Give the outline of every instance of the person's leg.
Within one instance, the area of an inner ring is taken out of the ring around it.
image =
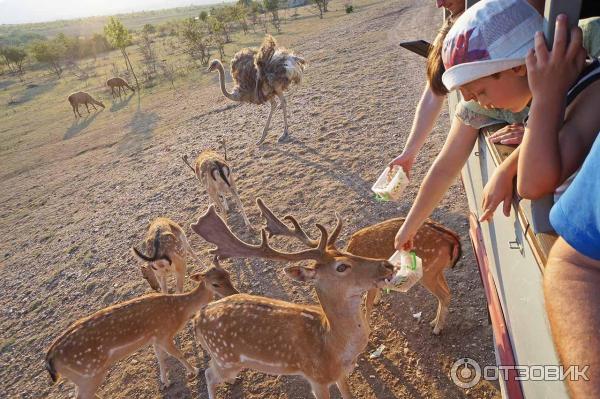
[[[544,293],[547,312],[555,345],[560,358],[564,367],[577,366],[581,372],[585,366],[589,366],[586,372],[589,382],[580,377],[577,381],[572,381],[568,378],[567,384],[572,398],[600,398],[600,262],[587,257],[579,253],[560,237],[550,251],[544,274]]]

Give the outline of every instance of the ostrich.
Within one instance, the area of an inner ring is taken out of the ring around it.
[[[260,105],[269,102],[271,106],[269,114],[260,139],[257,143],[258,146],[264,141],[273,113],[278,105],[274,97],[278,97],[283,112],[284,124],[284,133],[279,137],[279,141],[284,140],[288,134],[286,103],[283,93],[292,83],[299,84],[302,78],[306,61],[302,58],[283,48],[278,48],[273,36],[267,35],[260,49],[252,48],[245,48],[237,52],[231,61],[231,75],[235,84],[232,91],[228,92],[225,86],[225,80],[224,67],[219,60],[211,61],[208,71],[218,70],[221,90],[224,96],[233,101],[249,103]]]

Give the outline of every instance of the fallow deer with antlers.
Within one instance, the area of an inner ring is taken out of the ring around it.
[[[446,268],[454,266],[460,258],[461,250],[460,239],[456,233],[433,221],[427,220],[417,232],[414,238],[414,252],[422,259],[423,271],[423,276],[419,282],[433,294],[438,300],[438,306],[436,316],[430,323],[434,334],[439,334],[445,325],[451,296],[450,290],[443,272]],[[389,259],[395,251],[394,244],[394,238],[397,232],[404,222],[404,218],[395,218],[361,229],[353,234],[345,250],[353,254],[373,258]],[[378,301],[380,294],[380,289],[373,289],[368,291],[366,299],[366,313],[369,320],[373,304]]]
[[[53,382],[57,381],[61,376],[73,382],[77,387],[77,399],[91,399],[113,364],[148,345],[153,345],[159,364],[161,382],[165,386],[170,386],[165,363],[165,352],[179,360],[185,367],[191,379],[199,371],[189,363],[173,341],[174,337],[194,315],[203,306],[213,299],[214,293],[224,297],[238,292],[231,284],[228,272],[219,267],[211,267],[206,272],[193,274],[191,278],[198,282],[198,286],[188,293],[172,295],[160,294],[150,294],[103,309],[74,323],[53,342],[46,354],[45,366]]]
[[[217,385],[233,378],[243,369],[248,368],[271,374],[284,375],[301,375],[308,380],[317,399],[329,398],[329,386],[336,383],[344,399],[352,398],[347,378],[355,366],[357,356],[366,349],[370,329],[361,308],[362,296],[365,291],[383,286],[392,275],[393,267],[387,260],[367,258],[336,250],[335,243],[342,226],[341,219],[337,215],[337,225],[330,235],[323,225],[317,224],[321,236],[318,241],[310,239],[292,216],[285,217],[294,227],[290,228],[275,216],[260,199],[256,200],[268,224],[261,232],[261,245],[253,245],[243,242],[235,236],[216,212],[213,206],[191,226],[192,230],[217,247],[211,251],[219,258],[259,258],[291,262],[311,260],[315,263],[310,266],[289,266],[284,269],[287,275],[299,281],[310,281],[314,283],[319,305],[303,305],[252,295],[234,295],[213,303],[202,309],[194,320],[196,336],[202,346],[211,356],[210,366],[205,372],[209,398],[215,399]],[[298,252],[284,252],[271,248],[267,235],[282,235],[296,238],[309,248]]]

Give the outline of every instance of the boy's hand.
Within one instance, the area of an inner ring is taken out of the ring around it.
[[[512,124],[504,127],[492,134],[489,138],[492,143],[499,143],[505,145],[519,145],[523,138],[525,128],[523,124]]]
[[[484,188],[483,193],[482,214],[479,220],[481,222],[488,221],[493,217],[493,213],[501,202],[503,202],[503,212],[506,217],[510,216],[510,212],[512,203],[514,188],[513,182],[515,175],[507,171],[500,166],[494,173]]]
[[[576,27],[571,30],[570,41],[567,45],[567,17],[564,13],[557,17],[553,48],[549,52],[542,32],[537,32],[535,36],[535,51],[531,50],[526,58],[526,62],[529,86],[533,97],[557,99],[557,97],[563,100],[566,92],[576,80],[585,65],[586,52],[582,45],[582,32],[580,28]]]
[[[410,172],[415,160],[415,156],[408,153],[404,152],[391,161],[389,165],[390,169],[390,174],[393,166],[397,165],[402,167],[407,177],[410,177]]]
[[[396,250],[401,251],[410,251],[413,247],[413,239],[414,233],[404,231],[403,225],[398,231],[395,237],[395,241],[394,246]]]

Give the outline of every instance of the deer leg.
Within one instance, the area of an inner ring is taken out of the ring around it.
[[[101,384],[104,379],[106,375],[105,371],[101,372],[101,373],[93,375],[90,377],[85,377],[76,381],[74,381],[77,386],[77,399],[95,399],[95,393]]]
[[[330,397],[329,388],[327,385],[319,384],[311,382],[311,385],[313,393],[316,398],[317,399],[329,399]]]
[[[155,344],[153,346],[158,361],[160,374],[160,380],[162,385],[166,388],[170,386],[171,382],[168,377],[167,368],[165,362],[166,358],[166,354]]]
[[[183,354],[173,343],[172,338],[168,338],[168,339],[161,342],[156,343],[160,349],[166,352],[177,359],[187,370],[187,375],[188,379],[191,379],[197,375],[199,371],[199,369],[191,365],[185,358]]]
[[[267,118],[267,120],[262,132],[262,135],[260,139],[257,143],[257,145],[261,145],[265,138],[271,121],[272,116],[277,105],[275,100],[271,99],[270,104],[271,102],[271,106],[269,114]]]
[[[229,206],[228,206],[226,198],[224,194],[220,193],[219,196],[221,202],[223,206],[225,213],[228,213],[229,211]]]
[[[159,274],[158,279],[161,290],[162,293],[167,294],[168,294],[168,290],[166,276],[167,273],[163,271]],[[156,271],[155,274],[156,276]]]
[[[219,213],[224,214],[227,212],[222,208],[223,204],[222,204],[220,196],[216,189],[211,182],[207,182],[207,191],[210,201],[214,204],[217,209]]]
[[[186,263],[185,258],[181,258],[175,261],[176,284],[176,293],[183,293],[183,289],[186,269]]]
[[[233,380],[239,372],[239,369],[235,368],[224,369],[220,367],[211,359],[209,368],[205,372],[205,376],[209,398],[210,399],[216,399],[216,389],[218,385],[229,380]]]
[[[76,107],[73,105],[72,104],[72,108],[74,115],[74,117],[77,119]]]
[[[76,110],[79,117],[81,117],[81,115],[79,111],[79,105],[81,104],[77,104],[75,107]]]
[[[251,224],[248,218],[240,198],[238,194],[234,184],[232,182],[231,187],[231,193],[238,208],[241,213],[246,226],[251,227]]]
[[[448,311],[451,295],[443,273],[441,271],[437,276],[425,275],[421,281],[422,285],[430,291],[438,300],[438,306],[435,318],[430,323],[433,328],[433,332],[436,336],[440,333],[444,326]]]
[[[352,395],[348,382],[347,377],[342,377],[341,379],[336,382],[336,384],[341,394],[343,399],[352,399]]]
[[[88,103],[85,103],[85,104],[88,114],[90,114]]]
[[[282,108],[284,123],[284,131],[282,135],[278,138],[279,143],[280,142],[286,139],[288,135],[287,111],[286,105],[286,101],[283,95],[279,95],[280,103]]]

